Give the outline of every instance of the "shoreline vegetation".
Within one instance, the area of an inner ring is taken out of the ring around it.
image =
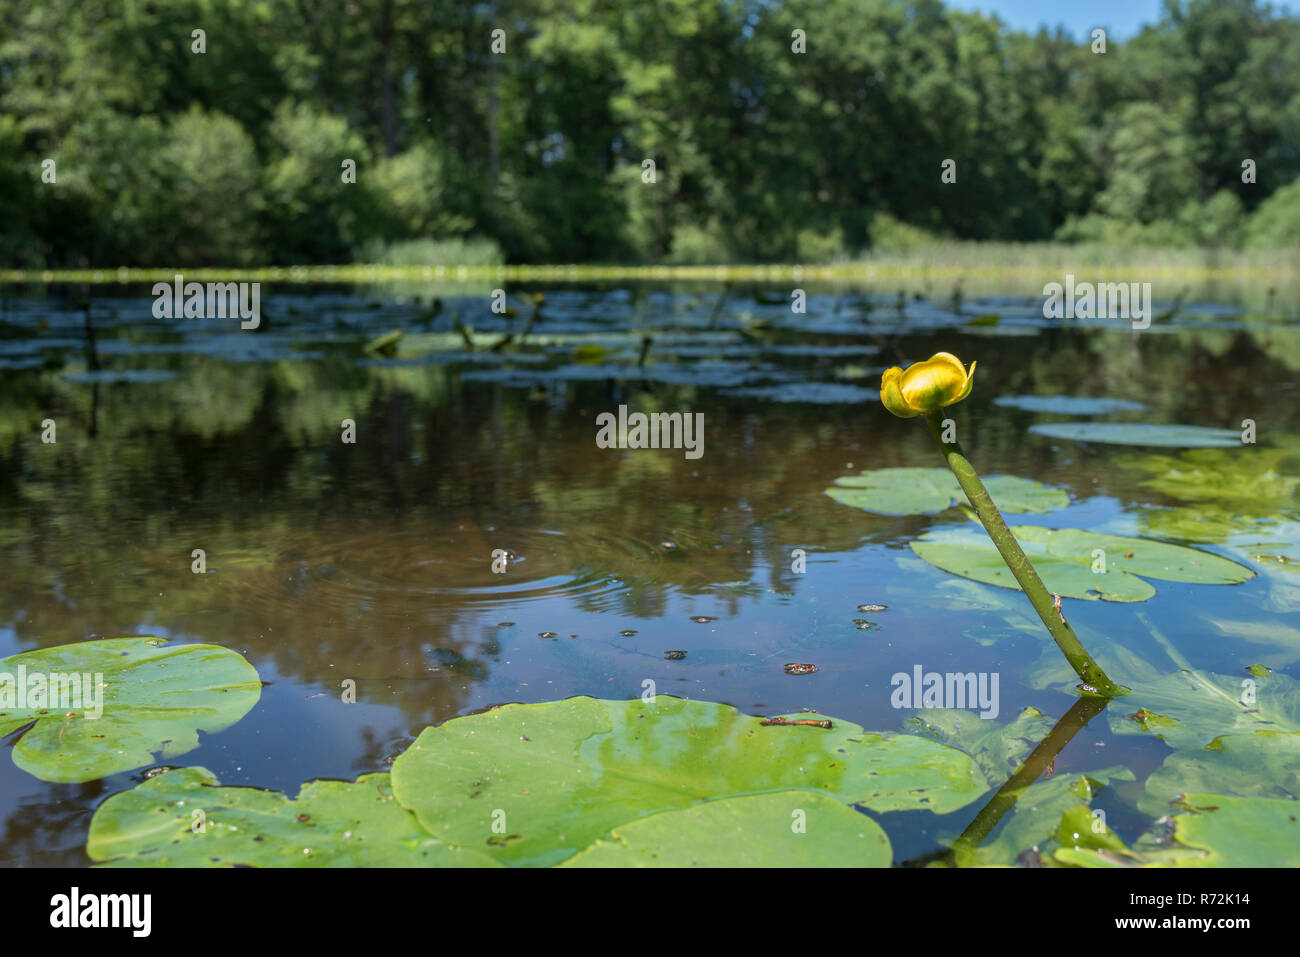
[[[1005,292],[1006,284],[1059,281],[1068,273],[1087,280],[1091,273],[1104,271],[1105,279],[1178,279],[1194,282],[1266,280],[1277,282],[1278,291],[1300,283],[1300,248],[1247,251],[1226,249],[1134,248],[1101,244],[1025,243],[949,241],[914,247],[878,249],[857,258],[837,257],[822,261],[773,263],[631,264],[609,263],[508,263],[493,257],[459,256],[459,244],[435,244],[427,258],[409,255],[364,262],[322,265],[280,265],[229,267],[120,267],[68,269],[0,269],[0,284],[61,283],[119,284],[170,281],[178,273],[197,281],[216,280],[338,284],[499,279],[513,282],[680,281],[777,283],[800,282],[966,281],[995,280]]]

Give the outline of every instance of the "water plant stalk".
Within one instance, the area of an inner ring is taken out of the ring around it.
[[[1130,689],[1115,684],[1089,654],[1064,617],[1000,513],[971,463],[956,440],[949,442],[943,439],[943,409],[935,409],[924,413],[927,423],[948,465],[991,539],[1055,642],[1088,689],[1109,698],[1125,694]]]

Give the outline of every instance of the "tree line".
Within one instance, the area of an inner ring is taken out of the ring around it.
[[[0,263],[25,268],[323,263],[457,255],[535,262],[810,261],[936,238],[1267,248],[1300,244],[1300,18],[1253,0],[1167,0],[1160,21],[1126,42],[1011,29],[989,16],[946,9],[939,0],[372,0],[0,0]]]

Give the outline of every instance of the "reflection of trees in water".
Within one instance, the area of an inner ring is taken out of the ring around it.
[[[93,809],[111,790],[103,780],[76,784],[44,784],[40,795],[26,795],[4,818],[2,835],[0,839],[0,866],[83,867],[90,863],[84,851],[87,830]]]

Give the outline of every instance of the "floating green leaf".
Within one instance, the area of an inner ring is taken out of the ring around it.
[[[886,834],[871,818],[827,796],[799,789],[706,802],[689,808],[659,813],[614,828],[607,839],[600,840],[559,865],[568,867],[890,867],[893,854]]]
[[[1085,442],[1155,447],[1214,448],[1242,447],[1241,432],[1237,430],[1196,426],[1125,423],[1061,422],[1036,424],[1029,427],[1030,432],[1052,438]]]
[[[1059,849],[1054,856],[1059,863],[1090,867],[1300,867],[1300,803],[1293,799],[1243,798],[1210,793],[1187,793],[1181,802],[1185,812],[1174,815],[1169,826],[1161,824],[1133,844],[1131,851]]]
[[[1113,850],[1125,850],[1125,843],[1104,823],[1104,819],[1095,815],[1087,804],[1077,804],[1066,809],[1061,818],[1056,835],[1056,841],[1064,848],[1103,848]]]
[[[994,405],[1011,407],[1030,412],[1082,415],[1098,415],[1126,411],[1144,411],[1147,407],[1140,403],[1122,399],[1064,396],[1019,395],[1021,396],[1001,396],[994,399]]]
[[[951,471],[946,468],[885,468],[837,478],[833,487],[826,490],[826,494],[842,504],[881,514],[894,515],[926,514],[941,511],[955,504],[965,503],[966,499]],[[1001,510],[1016,513],[1044,513],[1069,505],[1069,496],[1065,491],[1052,488],[1031,480],[1012,476],[993,476],[984,483]]]
[[[907,730],[960,749],[971,755],[989,780],[994,781],[1008,777],[1017,769],[1025,757],[1051,730],[1055,722],[1034,707],[1025,707],[1012,723],[1002,724],[951,709],[919,709],[905,723]]]
[[[1288,798],[1300,794],[1300,732],[1274,731],[1257,731],[1252,733],[1220,735],[1204,748],[1180,750],[1166,757],[1164,764],[1146,780],[1144,797],[1138,803],[1139,810],[1156,817],[1169,813],[1171,803],[1180,795],[1192,791],[1207,791],[1244,797],[1265,797]]]
[[[1070,529],[1055,530],[1037,526],[1016,526],[1012,530],[1049,590],[1064,597],[1128,602],[1145,600],[1155,594],[1155,588],[1138,576],[1172,581],[1208,584],[1241,583],[1256,573],[1238,563],[1199,550],[1149,540]],[[910,545],[922,559],[944,570],[988,584],[1015,589],[1019,587],[996,548],[984,538],[966,529],[932,530]]]
[[[388,774],[365,774],[353,782],[322,780],[304,783],[297,798],[249,787],[222,787],[207,768],[176,768],[149,779],[132,790],[113,795],[96,810],[90,828],[86,851],[92,860],[116,866],[175,867],[251,866],[262,867],[455,867],[500,866],[489,857],[468,849],[448,847],[432,837],[393,799]]]
[[[140,636],[80,642],[25,652],[0,661],[0,736],[31,724],[12,749],[16,765],[45,781],[84,782],[154,763],[157,757],[169,758],[189,752],[199,745],[198,732],[214,733],[232,725],[250,711],[260,698],[261,683],[256,671],[238,652],[208,644],[166,646],[164,639]],[[57,689],[71,690],[74,675],[82,692],[74,697],[51,696],[45,701],[33,697],[32,682],[37,674]],[[96,694],[88,693],[92,687],[97,691],[103,714],[94,718]]]
[[[1296,464],[1296,454],[1288,449],[1242,449],[1238,432],[1237,450],[1230,452],[1219,449],[1193,449],[1177,455],[1156,454],[1118,457],[1115,462],[1123,467],[1139,470],[1151,474],[1140,484],[1177,500],[1189,502],[1222,504],[1251,516],[1269,516],[1281,509],[1296,508],[1300,495],[1300,476],[1286,472]]]
[[[1199,749],[1209,745],[1222,734],[1252,734],[1257,731],[1300,732],[1300,684],[1284,675],[1274,674],[1264,678],[1231,677],[1183,668],[1148,681],[1137,676],[1128,682],[1132,687],[1132,694],[1125,698],[1126,706],[1110,709],[1108,716],[1112,730],[1118,734],[1153,734],[1178,749]]]
[[[1008,866],[1014,864],[1019,856],[1038,845],[1041,853],[1048,853],[1050,848],[1044,846],[1058,834],[1064,814],[1081,804],[1086,812],[1096,792],[1116,781],[1133,781],[1135,775],[1126,767],[1116,766],[1083,774],[1061,774],[1032,783],[1020,796],[1011,812],[1004,819],[994,837],[983,844],[975,851],[974,862],[982,866]]]
[[[967,754],[915,736],[868,733],[852,723],[833,719],[833,728],[766,726],[728,706],[659,695],[652,701],[609,701],[583,697],[532,705],[510,705],[429,728],[392,765],[394,793],[402,806],[413,810],[426,830],[448,843],[479,848],[514,864],[555,864],[632,820],[713,799],[796,788],[823,792],[844,803],[856,803],[876,811],[922,808],[942,814],[968,804],[987,789],[987,782]]]

